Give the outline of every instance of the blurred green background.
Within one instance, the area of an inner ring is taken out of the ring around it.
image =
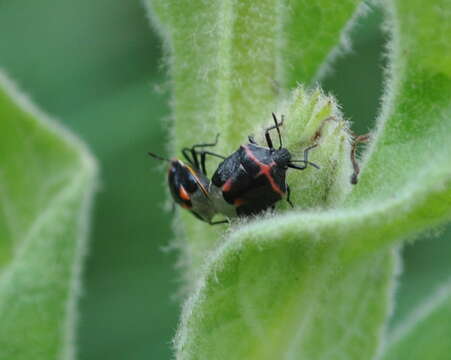
[[[162,48],[158,37],[149,24],[142,3],[137,0],[80,0],[76,2],[65,0],[42,0],[35,2],[20,0],[0,0],[0,65],[39,106],[70,128],[89,144],[100,163],[102,177],[93,215],[90,251],[84,274],[84,294],[80,304],[79,343],[79,358],[84,360],[105,359],[114,360],[171,359],[171,339],[175,332],[179,313],[179,301],[176,297],[179,277],[175,268],[177,252],[164,250],[171,242],[170,214],[163,210],[165,199],[164,176],[160,166],[146,156],[148,150],[164,153],[167,135],[164,118],[169,116],[167,79],[161,59]],[[373,9],[352,32],[353,51],[337,59],[333,70],[321,85],[337,96],[346,116],[354,122],[353,129],[360,134],[371,129],[380,101],[384,63],[384,37],[379,28],[383,17],[378,9]],[[393,321],[398,321],[441,282],[451,276],[451,226],[426,236],[432,239],[407,246],[404,251],[405,263],[397,296],[399,301]]]

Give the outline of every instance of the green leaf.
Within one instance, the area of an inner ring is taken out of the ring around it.
[[[308,2],[268,0],[257,1],[187,0],[147,0],[151,18],[165,41],[173,94],[173,124],[171,152],[178,155],[181,148],[214,139],[217,133],[221,134],[218,145],[215,149],[218,153],[229,154],[247,139],[247,135],[272,123],[271,114],[276,108],[284,91],[294,86],[297,81],[311,83],[331,51],[339,46],[343,26],[349,22],[361,2],[356,0],[337,1],[325,0],[307,6]],[[175,221],[180,245],[183,249],[188,282],[193,282],[206,254],[217,245],[224,227],[207,227],[188,213],[182,212]],[[208,165],[211,174],[217,163],[212,162]]]
[[[86,245],[87,225],[96,167],[95,163],[83,145],[32,105],[14,86],[6,76],[0,72],[0,280],[0,359],[72,359],[74,355],[73,343],[74,339],[75,304],[79,293],[79,277]]]
[[[306,239],[301,238],[294,232],[289,236],[278,237],[273,230],[265,237],[255,236],[249,231],[246,236],[242,233],[229,239],[207,268],[206,277],[197,291],[185,305],[180,329],[176,338],[177,359],[223,359],[227,358],[246,359],[322,359],[326,358],[369,359],[376,352],[385,317],[390,308],[390,299],[394,284],[392,275],[397,265],[396,253],[383,252],[363,261],[343,265],[340,260],[340,245],[331,246],[326,243],[328,239],[313,241],[314,235]]]
[[[428,189],[434,184],[440,186],[450,179],[451,169],[449,158],[451,151],[450,135],[451,125],[451,103],[449,96],[451,89],[451,44],[446,40],[451,34],[451,27],[448,0],[435,0],[427,5],[420,1],[404,1],[398,0],[392,4],[388,1],[387,6],[390,13],[392,34],[391,49],[390,81],[375,135],[376,139],[367,155],[367,163],[359,184],[351,199],[351,203],[362,203],[374,199],[378,201],[393,199],[401,190]],[[449,186],[444,186],[443,191],[451,190]]]
[[[381,359],[386,360],[395,360],[399,359],[420,360],[424,359],[445,360],[449,359],[451,351],[451,343],[448,338],[451,332],[451,281],[441,287],[420,306],[416,309],[401,323],[391,332],[387,336],[387,343],[385,347],[385,351]]]
[[[398,0],[392,4],[387,2],[392,27],[390,83],[375,137],[376,139],[366,157],[367,162],[359,183],[349,200],[350,205],[375,213],[375,217],[386,211],[381,220],[389,213],[397,216],[387,222],[391,223],[396,217],[399,224],[395,231],[399,232],[398,240],[403,233],[415,232],[428,225],[434,225],[451,220],[451,164],[449,160],[451,156],[451,103],[449,95],[451,91],[451,44],[445,40],[451,35],[451,22],[450,3],[445,0],[436,0],[425,5],[420,1]],[[374,247],[386,244],[390,239],[379,238],[365,242],[366,252]],[[436,35],[432,36],[431,28]],[[361,248],[357,243],[352,245]],[[436,62],[431,59],[441,59]]]
[[[311,84],[314,80],[319,78],[327,71],[331,61],[339,54],[350,49],[350,42],[348,33],[355,21],[365,10],[366,4],[358,0],[347,0],[332,2],[330,0],[308,1],[286,0],[282,8],[282,34],[281,39],[282,55],[281,59],[282,63],[281,69],[284,85],[289,89],[294,88],[299,83]]]

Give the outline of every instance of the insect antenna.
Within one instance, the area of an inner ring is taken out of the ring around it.
[[[316,168],[316,169],[320,169],[320,167],[314,163],[306,160],[292,160],[288,163],[288,167],[296,169],[300,169],[302,170],[306,168],[308,164],[309,165],[310,165]],[[301,166],[298,166],[293,163],[302,163],[305,165]]]
[[[275,123],[275,127],[272,128],[275,128],[278,134],[279,142],[279,148],[280,150],[283,146],[282,143],[282,139],[279,127],[283,125],[284,121],[284,115],[281,115],[281,119],[280,123],[279,123],[275,114],[276,113],[272,113],[273,118]]]
[[[310,165],[318,169],[320,169],[320,167],[314,163],[309,161],[308,160],[308,155],[310,150],[318,146],[317,142],[304,150],[304,159],[290,160],[288,167],[301,170],[305,169],[308,165]],[[305,164],[304,165],[300,166],[295,165],[296,162],[301,163]]]
[[[148,155],[154,158],[159,160],[164,161],[170,162],[170,160],[168,159],[163,157],[151,152],[148,152]]]

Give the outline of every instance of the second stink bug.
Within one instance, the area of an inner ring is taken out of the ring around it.
[[[175,158],[171,159],[167,159],[150,152],[148,154],[157,159],[169,162],[168,175],[168,184],[173,200],[182,207],[190,211],[195,217],[212,225],[228,222],[226,221],[212,221],[213,217],[217,214],[209,194],[209,180],[206,173],[206,156],[209,155],[225,159],[222,156],[206,150],[203,148],[215,146],[218,139],[217,135],[215,142],[210,144],[199,144],[195,145],[190,148],[183,148],[182,153],[187,163]]]

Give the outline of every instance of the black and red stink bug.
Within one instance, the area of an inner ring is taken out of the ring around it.
[[[208,147],[215,146],[218,139],[218,135],[215,142],[210,144],[199,144],[195,145],[190,148],[183,148],[182,153],[187,162],[187,164],[177,158],[167,159],[150,152],[148,154],[157,159],[169,162],[168,177],[168,183],[171,194],[175,202],[192,213],[195,217],[212,225],[224,223],[228,221],[219,221],[213,222],[212,218],[216,215],[216,211],[210,198],[208,189],[209,187],[209,180],[206,173],[206,154],[224,159],[222,156],[209,151],[202,149]]]
[[[318,144],[312,145],[304,150],[304,160],[293,160],[290,152],[283,146],[279,127],[283,125],[283,116],[280,123],[273,112],[274,125],[265,130],[265,135],[267,147],[259,146],[251,136],[249,136],[249,143],[241,146],[238,150],[224,160],[218,167],[212,178],[210,189],[210,195],[214,202],[217,211],[229,217],[237,216],[255,215],[267,209],[274,207],[275,203],[285,197],[289,204],[293,206],[290,200],[290,189],[286,182],[286,172],[289,168],[303,170],[309,165],[318,168],[315,164],[308,161],[308,152]],[[274,129],[277,131],[279,139],[279,148],[275,149],[269,132]],[[295,164],[302,163],[302,165]]]

